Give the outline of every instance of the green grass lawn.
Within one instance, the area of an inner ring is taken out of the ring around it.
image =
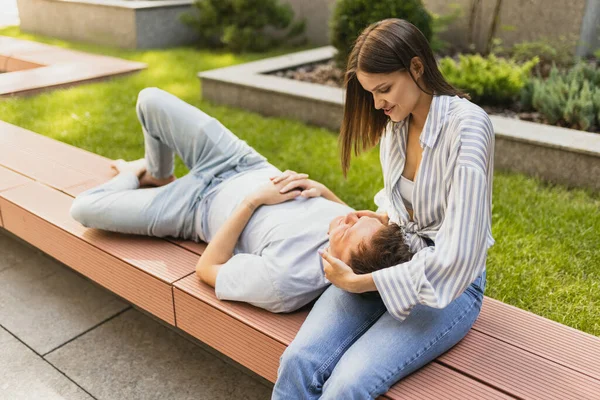
[[[110,158],[136,159],[143,156],[143,140],[134,108],[137,94],[144,87],[154,86],[167,90],[222,121],[230,130],[253,146],[281,169],[293,169],[309,173],[312,178],[323,182],[355,208],[374,208],[372,197],[383,185],[377,151],[373,150],[354,161],[347,181],[342,178],[339,165],[336,133],[294,121],[278,118],[268,118],[242,110],[214,105],[200,99],[200,84],[196,76],[197,72],[285,53],[285,49],[261,55],[254,54],[237,55],[186,48],[132,51],[72,43],[23,33],[16,27],[0,29],[0,34],[144,62],[150,66],[147,70],[131,76],[47,93],[28,98],[17,98],[0,101],[0,119]],[[493,199],[493,233],[497,243],[489,251],[487,295],[510,304],[595,335],[600,336],[600,194],[582,190],[569,190],[517,174],[496,172]],[[179,160],[175,171],[179,177],[187,172]]]

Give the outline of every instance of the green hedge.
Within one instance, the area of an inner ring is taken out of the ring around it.
[[[199,43],[200,47],[217,48],[221,47],[238,53],[248,51],[264,51],[274,46],[278,46],[285,40],[292,40],[297,38],[305,31],[305,21],[292,22],[294,14],[290,4],[280,5],[278,0],[196,0],[194,4],[195,11],[186,13],[181,16],[182,21],[196,30],[199,35]],[[276,39],[271,35],[265,34],[265,28],[269,27],[287,31],[283,38]]]
[[[577,129],[588,130],[593,126],[600,124],[600,71],[594,66],[584,62],[581,62],[563,73],[555,66],[551,69],[550,76],[545,80],[538,78],[533,79],[524,89],[521,96],[521,101],[524,108],[533,109],[539,112],[552,124],[557,124]]]
[[[330,42],[337,50],[336,61],[339,67],[346,69],[347,59],[355,41],[361,32],[372,23],[389,18],[399,18],[407,20],[418,28],[429,41],[432,37],[432,17],[424,7],[421,0],[337,0],[330,21]]]

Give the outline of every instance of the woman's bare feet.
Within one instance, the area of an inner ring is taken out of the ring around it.
[[[129,162],[119,159],[111,162],[111,167],[118,171],[119,173],[128,172],[133,172],[138,178],[141,186],[154,186],[156,187],[163,186],[177,179],[174,175],[166,178],[156,178],[147,172],[147,166],[145,158]]]

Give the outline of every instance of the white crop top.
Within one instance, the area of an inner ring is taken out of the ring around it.
[[[402,198],[407,209],[412,211],[413,208],[412,203],[412,196],[414,188],[414,182],[408,179],[401,175],[400,190],[400,194]]]

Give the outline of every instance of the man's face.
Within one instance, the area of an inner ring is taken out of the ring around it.
[[[378,219],[366,216],[358,217],[354,211],[344,216],[340,216],[335,218],[330,222],[328,235],[330,240],[329,253],[333,256],[341,260],[349,265],[351,251],[355,251],[360,243],[365,240],[367,241],[380,229],[384,226]]]

